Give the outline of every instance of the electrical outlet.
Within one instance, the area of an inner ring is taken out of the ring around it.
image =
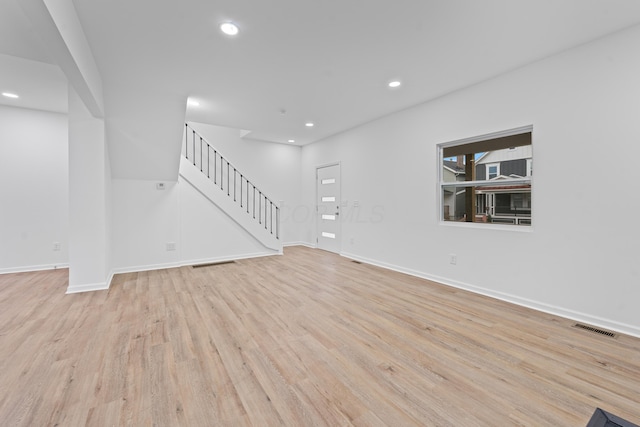
[[[450,264],[455,265],[457,265],[457,255],[455,254],[449,254]]]
[[[60,251],[61,249],[61,243],[59,242],[53,242],[53,251]]]
[[[174,242],[167,242],[166,245],[166,250],[169,251],[175,251],[176,249],[176,243]]]

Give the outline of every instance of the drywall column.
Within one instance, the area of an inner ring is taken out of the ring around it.
[[[70,87],[69,92],[69,266],[69,285],[66,293],[81,292],[108,288],[110,271],[108,264],[109,256],[108,252],[109,248],[107,232],[109,211],[108,206],[108,158],[106,148],[104,119],[93,117],[74,89]]]

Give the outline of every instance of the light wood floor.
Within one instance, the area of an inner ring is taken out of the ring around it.
[[[298,247],[285,249],[285,256],[240,261],[234,264],[195,269],[188,267],[116,276],[110,290],[66,296],[67,274],[65,270],[0,276],[0,426],[178,426],[384,426],[585,426],[596,406],[640,424],[640,339],[623,336],[609,338],[574,328],[571,321],[345,259],[319,250]]]

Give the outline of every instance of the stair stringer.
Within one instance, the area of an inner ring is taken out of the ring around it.
[[[187,181],[205,197],[218,207],[229,217],[252,236],[266,248],[282,254],[283,248],[281,241],[273,234],[268,230],[264,228],[264,223],[260,224],[252,215],[245,210],[222,190],[217,186],[204,174],[186,158],[181,157],[179,173],[181,177]]]

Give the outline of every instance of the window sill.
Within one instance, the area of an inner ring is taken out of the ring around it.
[[[523,225],[501,224],[469,222],[447,221],[442,221],[438,221],[440,226],[459,228],[476,229],[491,230],[508,231],[528,233],[533,232],[533,225]]]

